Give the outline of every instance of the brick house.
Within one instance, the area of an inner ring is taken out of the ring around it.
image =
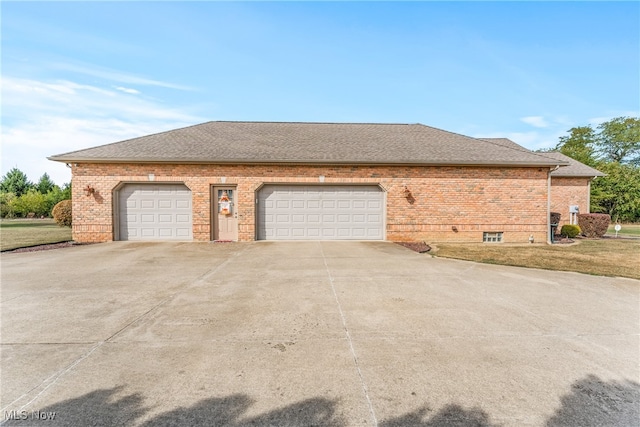
[[[505,242],[549,241],[549,210],[569,200],[588,210],[588,186],[591,178],[584,175],[555,175],[562,167],[572,168],[572,161],[554,155],[534,153],[506,139],[483,139],[473,138],[418,124],[276,123],[266,122],[208,122],[202,124],[54,156],[48,159],[65,163],[72,168],[73,200],[73,239],[80,242],[101,242],[115,240],[170,240],[221,241],[351,239],[355,240]],[[567,192],[552,197],[551,186]]]

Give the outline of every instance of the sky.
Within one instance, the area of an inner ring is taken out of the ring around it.
[[[598,124],[618,116],[640,116],[640,2],[145,2],[58,2],[2,1],[1,6],[1,175],[16,166],[35,182],[46,172],[59,186],[71,180],[70,170],[63,164],[46,160],[49,156],[214,120],[255,121],[419,123],[474,137],[507,137],[532,150],[553,147],[572,127]]]

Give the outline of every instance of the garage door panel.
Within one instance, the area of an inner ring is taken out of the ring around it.
[[[275,240],[294,239],[307,240],[337,239],[341,240],[356,239],[365,239],[380,240],[384,238],[384,193],[376,186],[311,186],[267,185],[258,193],[258,239]]]
[[[191,221],[191,215],[187,214],[177,214],[175,217],[175,221],[182,224],[189,223],[190,225]]]
[[[181,184],[164,185],[160,184],[127,184],[119,192],[119,240],[192,240],[192,201],[191,191],[185,186]]]
[[[188,228],[177,228],[176,231],[176,235],[177,237],[186,238],[191,238],[191,234],[192,232],[190,227]]]

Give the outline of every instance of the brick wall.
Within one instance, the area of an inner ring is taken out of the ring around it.
[[[589,213],[589,186],[590,178],[586,177],[552,177],[551,182],[551,211],[561,213],[561,219],[559,227],[570,222],[570,218],[569,205],[578,205],[580,213]]]
[[[322,174],[325,184],[346,183],[362,183],[379,184],[386,192],[387,209],[386,228],[387,239],[394,241],[454,241],[481,242],[483,231],[503,231],[505,242],[527,242],[531,234],[537,242],[546,242],[547,216],[547,169],[539,168],[419,167],[357,166],[209,165],[115,164],[79,164],[73,167],[73,239],[80,242],[100,242],[113,240],[113,199],[117,186],[123,182],[149,182],[149,174],[155,174],[155,182],[183,182],[193,191],[193,240],[210,241],[210,185],[237,185],[238,240],[251,242],[255,236],[255,204],[256,192],[263,183],[318,183]],[[88,184],[96,189],[96,194],[87,198],[82,191]],[[405,184],[411,193],[415,202],[409,203],[404,194]]]

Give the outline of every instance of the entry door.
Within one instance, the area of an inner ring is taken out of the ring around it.
[[[230,241],[236,241],[238,237],[237,215],[236,202],[236,187],[221,187],[215,186],[212,190],[212,195],[213,201],[212,205],[213,209],[212,215],[213,229],[213,240]]]

